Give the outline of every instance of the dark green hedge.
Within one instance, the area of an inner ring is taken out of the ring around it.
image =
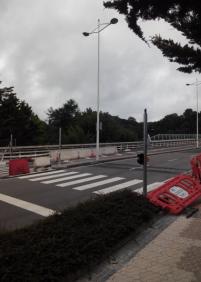
[[[61,215],[55,215],[29,227],[6,233],[0,234],[0,281],[16,282],[41,281],[75,281],[76,278],[89,272],[92,268],[105,259],[113,252],[119,243],[134,232],[137,232],[144,222],[148,222],[153,218],[158,210],[143,197],[128,190],[109,194],[105,196],[101,196],[81,204],[76,207],[65,210]]]

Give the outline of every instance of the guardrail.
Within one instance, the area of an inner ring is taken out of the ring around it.
[[[41,156],[50,156],[50,151],[55,150],[69,149],[90,148],[95,148],[97,144],[93,143],[87,144],[64,144],[59,147],[59,145],[53,145],[31,146],[19,146],[10,148],[6,147],[0,147],[0,159],[4,159],[25,158],[33,158]],[[150,149],[158,147],[174,147],[190,145],[194,145],[197,141],[194,139],[173,139],[171,140],[163,140],[157,141],[159,140],[150,141],[148,145]],[[122,142],[104,143],[100,143],[100,147],[111,146],[116,146],[119,153],[120,152],[131,150],[143,150],[143,141],[137,141],[135,142]]]

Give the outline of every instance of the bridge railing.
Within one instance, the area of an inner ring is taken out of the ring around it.
[[[97,143],[91,143],[89,144],[64,144],[59,147],[59,145],[53,145],[31,146],[20,146],[9,148],[11,147],[0,147],[0,160],[12,159],[17,158],[32,158],[42,156],[49,156],[52,150],[72,149],[91,148],[95,148]],[[148,145],[150,149],[166,147],[174,147],[192,145],[192,146],[196,144],[196,140],[191,138],[187,139],[181,139],[159,140],[149,140]],[[118,152],[135,151],[143,149],[143,141],[138,141],[134,142],[122,142],[104,143],[100,143],[100,147],[116,146]]]

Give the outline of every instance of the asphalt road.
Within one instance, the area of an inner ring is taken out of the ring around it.
[[[85,166],[68,169],[63,169],[46,173],[39,173],[27,176],[0,180],[0,229],[12,229],[21,227],[43,218],[56,211],[58,212],[66,207],[74,205],[79,202],[94,197],[101,193],[108,193],[120,189],[129,188],[133,190],[140,189],[143,185],[143,169],[136,163],[136,159],[132,159],[120,160],[95,165]],[[192,151],[182,151],[151,156],[148,166],[148,188],[157,186],[164,181],[182,173],[190,170],[190,160],[196,153]]]

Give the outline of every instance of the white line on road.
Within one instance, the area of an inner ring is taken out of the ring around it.
[[[70,180],[72,179],[79,178],[91,175],[91,173],[85,173],[81,174],[77,174],[79,175],[75,174],[77,175],[61,178],[55,179],[47,181],[41,182],[44,184],[49,184],[59,182],[66,180]]]
[[[163,184],[165,183],[163,182],[157,182],[147,185],[147,192],[149,192],[157,188]],[[135,190],[132,191],[135,192],[142,194],[143,192],[143,187],[142,187],[140,188],[139,188]]]
[[[119,184],[111,187],[100,190],[93,192],[96,194],[105,194],[109,193],[122,189],[135,185],[142,182],[142,180],[135,179],[133,180]]]
[[[40,206],[29,202],[25,201],[9,196],[2,194],[0,194],[0,201],[16,206],[23,209],[27,210],[45,217],[49,216],[55,213],[56,211]]]
[[[55,178],[61,176],[65,176],[79,173],[77,172],[65,172],[67,173],[56,174],[48,176],[45,176],[37,178],[32,178],[28,180],[32,181],[38,181],[48,179]]]
[[[36,177],[44,175],[48,175],[55,174],[66,171],[64,170],[54,170],[54,171],[39,173],[34,174],[30,174],[23,176],[17,177],[20,179],[24,179],[29,178]]]
[[[170,159],[172,160],[168,160],[168,162],[172,162],[178,160],[176,159]]]
[[[81,191],[84,190],[90,189],[96,187],[100,185],[102,185],[117,181],[124,179],[125,178],[119,177],[113,177],[115,178],[106,179],[108,180],[99,181],[94,183],[81,186],[74,188],[73,189]]]
[[[95,180],[102,178],[107,177],[106,175],[97,175],[99,176],[95,176],[86,178],[73,181],[72,181],[65,183],[63,183],[55,186],[61,187],[64,187],[77,184],[90,181]],[[41,183],[48,184],[48,180],[47,182],[43,182]]]
[[[143,167],[139,166],[137,167],[133,167],[128,170],[133,170],[141,168],[140,169]]]

